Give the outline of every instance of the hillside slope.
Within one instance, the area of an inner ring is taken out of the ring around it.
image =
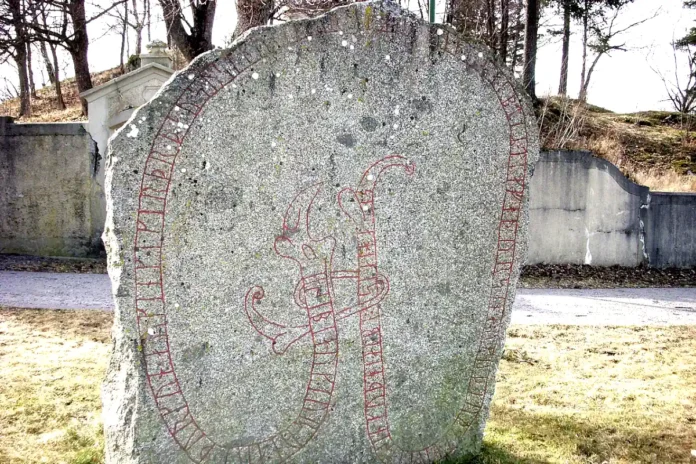
[[[541,131],[543,149],[561,149],[588,150],[618,166],[625,175],[635,182],[647,186],[656,191],[696,192],[696,131],[696,120],[694,116],[662,111],[652,111],[627,114],[620,114],[590,105],[584,105],[574,100],[553,97],[540,101],[536,109]]]
[[[625,175],[635,182],[647,186],[656,191],[671,191],[696,192],[696,117],[661,111],[652,111],[629,114],[620,114],[590,105],[584,105],[574,100],[554,97],[540,100],[536,107],[541,131],[542,147],[549,150],[554,149],[588,150],[618,166]],[[38,98],[32,102],[32,117],[18,119],[22,122],[53,122],[82,120],[77,89],[73,78],[62,81],[67,110],[55,110],[55,89],[51,86],[38,90]],[[120,75],[119,67],[92,74],[94,86],[100,85]],[[0,102],[0,115],[17,115],[19,108],[18,99]]]
[[[18,122],[57,122],[78,121],[86,119],[81,113],[80,101],[76,83],[74,77],[61,81],[61,87],[66,107],[65,111],[56,109],[55,96],[55,87],[51,85],[37,90],[37,98],[32,100],[32,116],[17,119]],[[121,75],[120,68],[116,67],[107,70],[91,74],[92,82],[95,87],[103,84]],[[19,98],[0,102],[0,115],[15,116],[19,113]]]

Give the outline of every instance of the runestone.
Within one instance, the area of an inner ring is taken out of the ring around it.
[[[480,447],[520,267],[526,252],[528,182],[540,146],[531,104],[510,72],[482,45],[470,42],[449,26],[427,23],[389,3],[371,2],[339,7],[315,18],[251,30],[226,49],[207,52],[177,74],[111,140],[107,163],[108,217],[104,236],[115,297],[114,350],[103,389],[107,463],[117,464],[347,463],[351,462],[424,463],[476,454]]]

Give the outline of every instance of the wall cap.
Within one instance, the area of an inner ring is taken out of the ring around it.
[[[93,88],[81,93],[80,97],[85,98],[89,103],[101,97],[110,93],[117,88],[126,85],[132,80],[138,82],[150,75],[159,75],[167,79],[176,71],[157,63],[150,63],[135,70],[111,80],[99,86]]]
[[[84,126],[84,122],[62,122],[40,123],[16,123],[12,122],[3,124],[0,120],[0,136],[41,136],[64,135],[84,135],[88,133]]]

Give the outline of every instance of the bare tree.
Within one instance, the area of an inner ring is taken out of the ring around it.
[[[125,60],[129,60],[129,67],[131,64],[129,57],[130,53],[129,33],[129,29],[133,29],[135,36],[135,54],[138,58],[142,53],[142,48],[143,33],[147,27],[148,33],[148,40],[150,26],[149,22],[151,17],[149,0],[144,0],[141,5],[135,0],[131,0],[130,4],[127,0],[122,4],[122,8],[116,8],[108,15],[116,19],[116,24],[109,27],[118,31],[121,40],[120,47],[120,63],[119,67],[122,74],[126,72]]]
[[[52,63],[50,58],[46,47],[46,43],[41,41],[39,44],[39,48],[48,76],[50,84],[55,84],[55,77]]]
[[[519,61],[524,28],[523,13],[525,0],[447,0],[445,7],[445,22],[451,24],[464,35],[480,40],[487,45],[505,64],[511,64],[513,68]]]
[[[674,75],[671,79],[666,76],[656,68],[651,68],[660,78],[664,86],[671,104],[675,111],[685,114],[695,113],[696,109],[696,48],[692,45],[680,43],[672,43],[674,66]],[[683,77],[679,61],[679,56],[685,56],[687,63],[688,73],[686,78]]]
[[[489,47],[494,51],[494,53],[498,51],[497,42],[498,37],[496,33],[496,4],[495,0],[486,0],[485,10],[486,22],[486,36]]]
[[[127,0],[115,0],[109,5],[90,18],[87,18],[85,8],[85,0],[33,0],[31,4],[37,17],[44,15],[49,21],[45,23],[31,22],[28,26],[34,33],[41,36],[44,42],[63,47],[71,55],[78,91],[81,93],[92,88],[92,82],[89,68],[88,55],[89,40],[87,32],[87,25]],[[87,116],[87,102],[81,98],[82,113]]]
[[[7,0],[0,3],[0,62],[6,62],[11,58],[15,63],[17,69],[20,87],[19,89],[20,103],[20,108],[19,117],[27,116],[31,116],[31,94],[27,63],[27,48],[29,44],[29,40],[24,19],[24,6],[21,0]]]
[[[38,8],[36,2],[32,2],[28,11],[32,22],[39,27],[32,27],[32,39],[39,43],[39,47],[49,75],[49,80],[54,86],[56,97],[56,107],[61,110],[65,109],[66,105],[63,97],[60,73],[61,68],[58,55],[58,48],[60,45],[55,39],[53,35],[46,33],[52,30],[59,36],[67,36],[68,32],[69,22],[66,10],[58,11],[51,11],[46,8]],[[53,17],[48,16],[53,13]],[[50,58],[48,52],[50,49]]]
[[[510,36],[508,46],[508,50],[507,54],[510,58],[510,66],[512,70],[515,70],[521,60],[521,55],[523,52],[523,36],[525,28],[524,21],[522,21],[522,12],[524,8],[521,0],[517,0],[514,4],[513,16],[514,20],[509,27],[509,32]]]
[[[562,0],[563,19],[562,42],[562,51],[560,76],[558,94],[564,96],[567,94],[568,69],[569,59],[570,32],[571,14],[571,0]]]
[[[583,60],[579,100],[586,102],[588,90],[593,72],[600,58],[605,55],[609,56],[612,51],[627,51],[626,43],[616,43],[615,40],[627,31],[648,21],[656,17],[659,12],[659,9],[649,17],[633,22],[623,27],[618,27],[616,21],[624,7],[632,0],[626,0],[617,3],[611,9],[611,14],[608,15],[602,14],[597,15],[593,21],[586,27],[585,24],[589,21],[586,14],[585,16],[584,23],[585,28],[583,41],[586,45],[583,50]],[[588,49],[594,53],[594,57],[590,66],[586,71],[587,56],[586,49]],[[589,30],[590,34],[590,40],[587,36]]]
[[[139,11],[138,6],[137,0],[132,0],[132,22],[128,24],[135,31],[136,43],[135,54],[140,56],[142,52],[142,39],[143,31],[145,27],[145,21],[147,17],[147,13],[145,9],[147,7],[147,3],[143,1],[143,5],[142,11]]]
[[[190,61],[200,54],[213,48],[212,39],[213,22],[216,8],[216,0],[188,0],[188,12],[179,0],[158,0],[163,10],[169,45],[173,45]],[[238,27],[243,18],[238,15]]]
[[[500,28],[499,45],[500,43],[499,54],[500,58],[503,63],[507,63],[507,57],[509,37],[510,7],[510,0],[501,0],[501,17]]]
[[[246,31],[254,27],[265,25],[272,17],[274,10],[273,0],[237,0],[236,4],[237,16],[237,25],[233,34],[233,38],[238,37]]]
[[[447,9],[445,17],[445,22],[452,24],[457,30],[468,36],[481,40],[494,50],[497,39],[494,37],[496,20],[495,17],[495,4],[494,0],[450,0],[447,4]]]
[[[3,77],[3,85],[0,89],[0,100],[5,100],[14,99],[19,97],[19,92],[13,82],[6,77]],[[6,64],[2,61],[0,61],[0,64]]]
[[[121,36],[120,59],[120,73],[125,74],[124,57],[128,35],[128,20],[129,6],[127,2],[125,2],[123,15],[118,18],[121,20]],[[116,11],[120,13],[120,9]]]
[[[37,99],[38,97],[36,91],[36,87],[34,79],[32,64],[33,61],[32,56],[32,51],[31,42],[26,43],[27,51],[27,56],[26,60],[27,64],[27,71],[30,91],[31,99]]]

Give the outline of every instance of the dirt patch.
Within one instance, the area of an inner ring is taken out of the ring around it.
[[[0,254],[0,271],[17,271],[40,272],[75,273],[106,273],[106,259],[100,259],[54,258],[17,255],[6,255]]]
[[[604,288],[691,287],[696,286],[696,269],[655,269],[644,267],[638,267],[632,268],[615,266],[607,267],[599,267],[583,265],[532,265],[523,267],[519,284],[519,288],[567,288],[572,289],[595,288]]]

